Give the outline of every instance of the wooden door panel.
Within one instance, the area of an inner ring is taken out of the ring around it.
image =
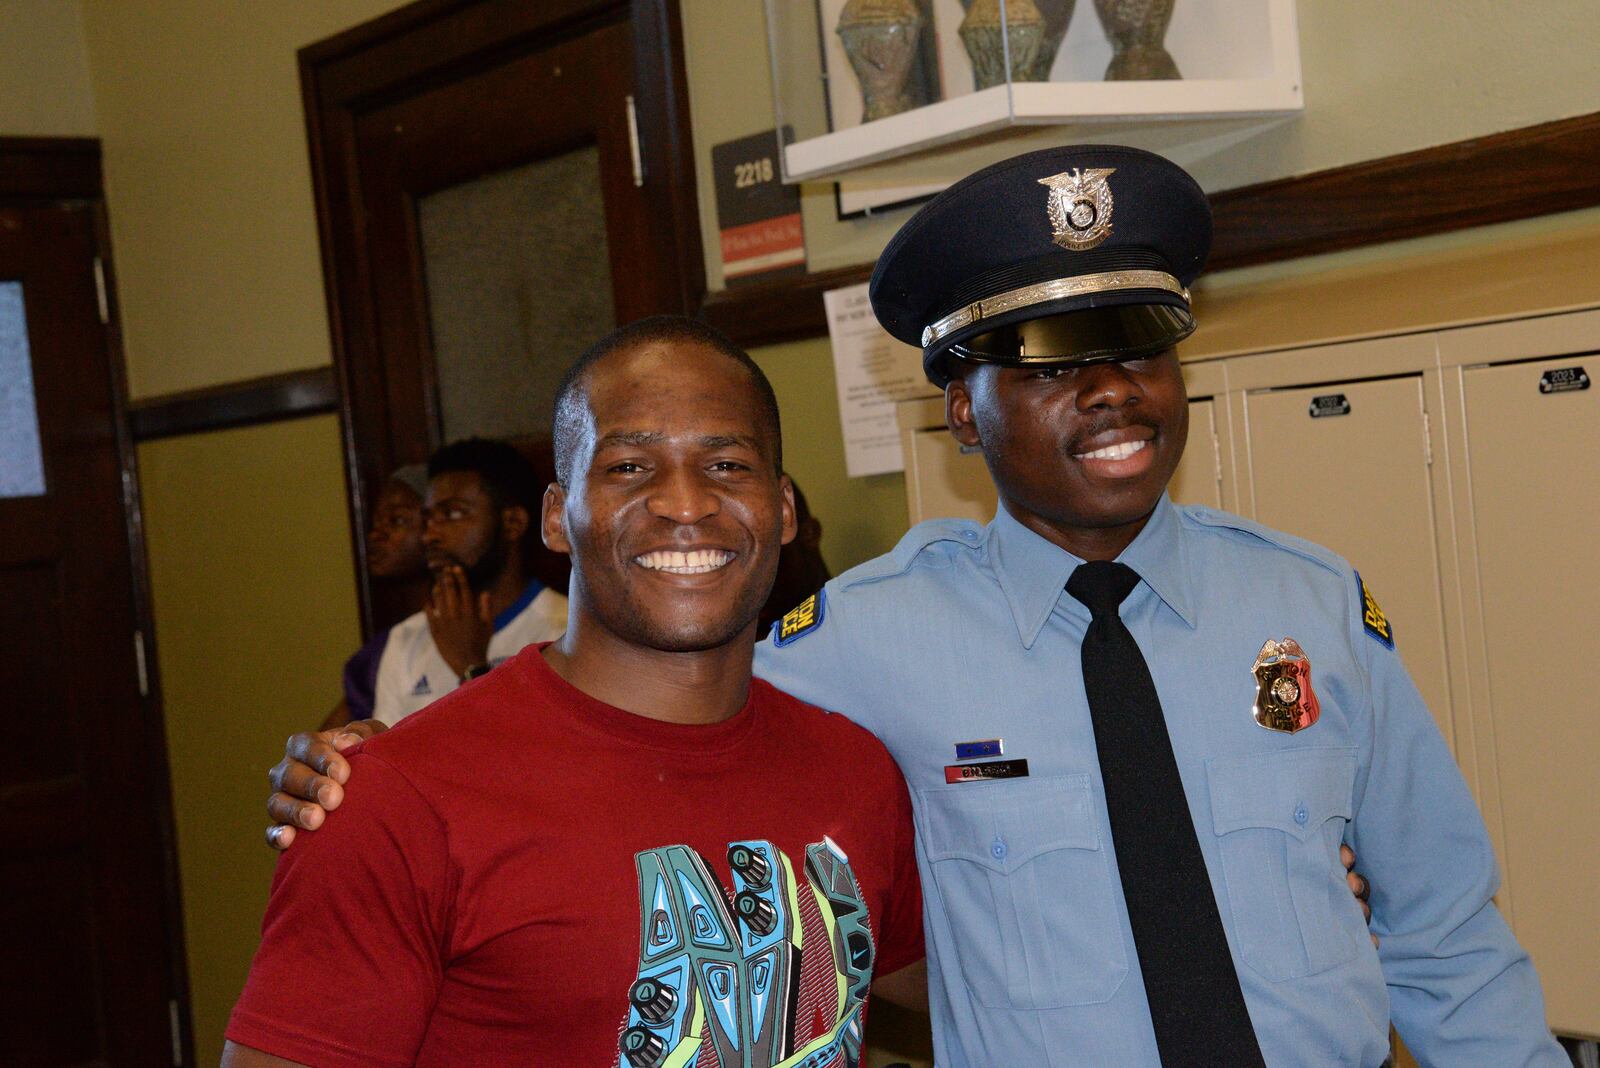
[[[163,757],[149,748],[151,714],[141,694],[134,648],[134,586],[125,514],[112,367],[95,283],[96,225],[90,205],[0,206],[0,281],[20,286],[45,479],[44,495],[0,499],[0,695],[7,726],[8,757],[0,774],[0,887],[0,1062],[8,1065],[171,1064],[168,898],[160,827],[167,800]]]
[[[95,913],[86,888],[92,883],[91,858],[83,843],[57,842],[50,849],[24,852],[16,861],[0,862],[0,884],[7,888],[0,896],[0,929],[8,933],[7,954],[30,962],[29,968],[0,971],[0,994],[8,1021],[0,1045],[8,1065],[63,1065],[95,1062],[103,1050],[102,1035],[94,1016],[100,997],[97,954],[91,926],[84,921]]]
[[[16,710],[59,711],[59,695],[70,690],[69,665],[65,662],[59,575],[54,561],[0,565],[3,594],[0,600],[0,691]],[[78,761],[66,716],[35,713],[7,717],[7,759],[0,762],[0,790],[38,780],[76,774]]]

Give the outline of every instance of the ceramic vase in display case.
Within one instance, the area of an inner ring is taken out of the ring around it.
[[[1106,81],[1170,80],[1181,78],[1176,62],[1164,47],[1163,41],[1174,10],[1175,0],[1094,0],[1095,9],[1115,52],[1105,74]]]
[[[1007,82],[1007,51],[1009,47],[1011,81],[1047,81],[1054,51],[1047,49],[1047,23],[1037,0],[1005,0],[1003,20],[1001,0],[971,0],[959,32],[971,60],[976,88],[981,90]]]
[[[861,88],[864,106],[862,122],[868,122],[909,110],[926,102],[917,99],[909,84],[925,20],[921,9],[915,0],[850,0],[842,10],[836,29]]]

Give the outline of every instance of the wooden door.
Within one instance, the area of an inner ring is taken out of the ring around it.
[[[395,464],[421,460],[444,440],[470,435],[526,438],[548,432],[548,401],[560,372],[585,346],[619,324],[648,314],[697,310],[704,286],[676,0],[426,0],[303,51],[301,61],[349,453],[354,526],[364,530],[367,494]],[[521,289],[504,299],[442,272],[434,216],[473,218],[472,197],[509,188],[545,217],[534,241],[502,242],[479,257],[534,261],[552,244],[569,243],[526,273]],[[509,301],[522,303],[515,316],[525,336],[506,342],[474,333],[473,326]],[[364,589],[369,624],[391,623],[401,608]],[[461,355],[488,365],[462,372]],[[564,321],[569,329],[553,340],[550,323]],[[354,551],[364,565],[364,544],[358,535]]]
[[[166,872],[170,805],[159,716],[142,697],[145,677],[136,647],[134,576],[123,503],[123,470],[116,415],[116,389],[97,286],[94,208],[85,204],[40,202],[40,206],[0,206],[0,706],[4,713],[7,750],[0,777],[0,1006],[0,1062],[9,1065],[169,1065],[181,1048],[171,948],[176,945]]]

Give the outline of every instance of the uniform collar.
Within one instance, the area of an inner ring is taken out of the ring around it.
[[[493,630],[497,632],[503,629],[531,604],[544,587],[537,579],[531,580],[518,599],[497,615],[493,621]]]
[[[1064,595],[1065,582],[1082,560],[1020,524],[1002,505],[990,526],[989,547],[993,567],[1025,647],[1031,648],[1052,611]],[[1192,629],[1196,624],[1181,523],[1175,507],[1164,493],[1146,526],[1117,559],[1137,571],[1145,583]],[[1083,608],[1069,597],[1076,610]]]

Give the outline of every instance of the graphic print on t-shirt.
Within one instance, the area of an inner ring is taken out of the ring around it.
[[[623,1068],[857,1068],[861,1059],[863,1008],[870,983],[875,951],[864,899],[844,851],[827,836],[806,848],[804,888],[799,885],[787,855],[766,840],[731,842],[727,855],[734,883],[731,899],[700,853],[679,844],[636,853],[642,919],[639,975],[627,993],[628,1016],[618,1044]]]

